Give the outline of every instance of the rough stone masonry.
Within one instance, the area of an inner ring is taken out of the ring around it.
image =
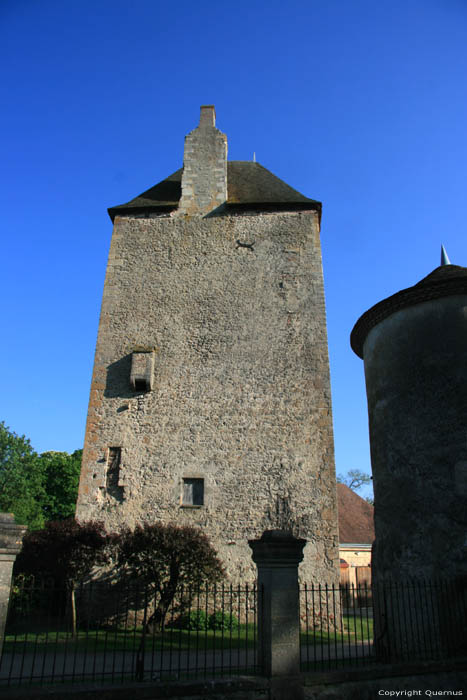
[[[114,224],[103,297],[91,390],[77,512],[79,520],[102,519],[111,530],[145,521],[159,521],[200,526],[215,545],[232,581],[252,580],[255,574],[248,543],[268,529],[284,528],[307,540],[300,576],[309,581],[338,582],[337,519],[330,384],[320,243],[320,203],[301,195],[256,162],[227,161],[227,139],[215,126],[214,107],[202,107],[200,125],[186,137],[183,168],[131,201],[108,210]]]

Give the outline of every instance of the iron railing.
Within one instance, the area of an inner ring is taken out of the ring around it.
[[[98,682],[157,681],[223,677],[239,674],[260,674],[257,642],[262,619],[256,586],[200,586],[196,588],[180,588],[167,610],[161,610],[149,588],[119,584],[107,585],[91,582],[78,586],[72,597],[71,590],[57,587],[53,583],[22,578],[13,583],[0,668],[0,687],[27,684]],[[386,581],[359,586],[306,585],[300,588],[300,655],[302,671],[327,671],[381,663],[454,658],[467,652],[467,585],[465,579],[450,581]]]
[[[14,583],[11,597],[2,656],[0,662],[0,687],[23,684],[76,683],[87,681],[108,682],[190,679],[256,673],[257,619],[257,594],[254,586],[201,586],[194,588],[180,588],[167,610],[157,616],[155,602],[150,589],[136,586],[104,586],[90,582],[76,587],[73,604],[70,589],[57,588],[52,582],[40,582],[22,579]],[[73,610],[77,612],[73,626]]]
[[[467,649],[467,583],[464,579],[432,581],[421,579],[406,581],[383,581],[371,584],[338,586],[326,585],[305,585],[300,589],[301,651],[301,670],[306,671],[331,670],[380,663],[395,663],[418,660],[432,660],[452,658],[464,654]]]

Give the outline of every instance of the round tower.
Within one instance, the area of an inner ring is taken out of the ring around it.
[[[378,303],[363,314],[354,326],[351,336],[352,348],[364,361],[369,417],[371,456],[375,497],[375,538],[373,565],[375,578],[452,577],[467,573],[467,268],[450,264],[443,251],[442,264],[414,286],[403,290]]]

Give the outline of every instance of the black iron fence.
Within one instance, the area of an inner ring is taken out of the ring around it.
[[[117,682],[216,677],[256,673],[257,594],[254,586],[200,586],[196,588],[180,588],[167,609],[160,614],[151,589],[135,586],[82,584],[74,590],[59,588],[50,581],[39,582],[22,578],[13,584],[0,667],[0,686],[24,684],[75,683],[86,681],[101,682]]]
[[[420,579],[405,582],[393,581],[374,582],[370,585],[354,586],[306,585],[300,589],[301,649],[301,667],[303,671],[344,669],[357,665],[371,665],[376,663],[447,659],[463,655],[467,650],[467,583],[465,579],[431,581]]]
[[[222,677],[238,674],[260,674],[264,671],[258,664],[258,638],[263,618],[259,604],[263,598],[253,586],[233,586],[180,588],[166,610],[158,607],[150,588],[117,584],[85,583],[74,590],[59,588],[51,582],[21,578],[13,584],[0,669],[0,686],[54,683],[152,681]],[[300,588],[300,658],[302,671],[327,671],[377,663],[445,659],[464,655],[467,650],[467,580],[457,579],[453,581],[387,581],[358,586],[306,585]],[[283,605],[291,605],[287,595]]]

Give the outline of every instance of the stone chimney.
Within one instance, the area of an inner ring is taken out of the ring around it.
[[[185,137],[184,162],[182,181],[182,193],[178,210],[179,214],[198,216],[203,216],[227,201],[227,136],[215,128],[215,109],[213,105],[201,106],[200,122],[199,126]]]

